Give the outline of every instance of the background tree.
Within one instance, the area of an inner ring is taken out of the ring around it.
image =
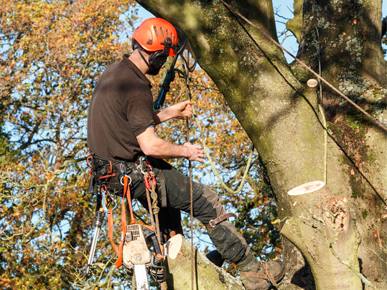
[[[286,193],[293,188],[307,182],[325,179],[334,194],[347,202],[354,213],[361,240],[358,254],[360,265],[351,265],[358,268],[368,280],[381,289],[386,288],[386,221],[387,175],[386,132],[367,118],[325,85],[320,90],[306,86],[306,82],[313,76],[296,62],[288,65],[281,50],[260,33],[226,8],[221,1],[191,1],[141,0],[140,4],[155,15],[163,17],[182,28],[188,35],[200,64],[216,84],[257,149],[267,172],[270,185],[276,197],[281,218],[292,216],[293,204]],[[321,66],[321,75],[382,123],[386,125],[386,65],[381,46],[382,18],[381,9],[382,1],[306,1],[296,0],[294,4],[294,19],[288,22],[288,26],[300,43],[298,57],[317,72]],[[270,0],[265,1],[226,1],[267,34],[276,39],[273,8]],[[313,280],[303,277],[304,273],[298,270],[304,266],[304,258],[287,242],[284,256],[287,262],[288,273],[283,284],[284,289],[295,289],[297,285],[305,288],[314,287]],[[317,105],[322,105],[327,125],[327,131]],[[328,135],[327,141],[323,138],[326,130]],[[332,277],[318,277],[323,280]]]
[[[0,108],[0,155],[0,200],[2,204],[0,210],[0,286],[6,289],[91,289],[95,287],[108,288],[110,284],[118,288],[130,284],[123,269],[115,271],[114,263],[116,256],[103,229],[98,246],[98,257],[94,276],[88,280],[83,275],[92,236],[92,222],[94,214],[95,200],[85,194],[88,185],[86,135],[86,123],[88,103],[97,80],[107,65],[120,60],[123,53],[130,53],[130,36],[137,19],[135,7],[133,1],[63,1],[3,1],[0,5],[1,17],[0,22],[1,60],[0,71],[1,97]],[[229,186],[234,189],[240,185],[251,149],[251,142],[231,111],[222,95],[204,71],[198,69],[192,76],[189,83],[202,131],[198,131],[196,124],[191,121],[191,135],[194,142],[199,143],[204,138],[222,179]],[[226,207],[240,214],[236,224],[261,259],[278,258],[281,252],[276,209],[271,190],[262,180],[262,173],[256,151],[252,158],[251,169],[239,195],[231,194],[223,189],[207,163],[194,168],[195,177],[218,191]],[[185,123],[178,121],[164,124],[158,130],[159,135],[177,143],[185,142]],[[167,105],[187,98],[187,88],[183,79],[176,77]],[[196,245],[213,248],[206,237],[202,226],[195,222]],[[155,95],[163,74],[152,79]],[[186,172],[187,164],[181,161],[173,161],[175,166]],[[137,214],[146,221],[143,209],[138,207]],[[184,226],[189,226],[189,216],[184,216]],[[117,226],[115,238],[120,239],[120,232]]]
[[[127,12],[129,17],[124,30],[129,30],[136,17],[129,12],[135,7],[133,1],[62,1],[2,1],[0,5],[1,17],[1,62],[0,71],[1,93],[0,97],[1,137],[1,222],[0,287],[6,289],[68,289],[84,280],[79,270],[83,268],[85,261],[84,253],[88,245],[93,213],[93,203],[90,196],[83,195],[88,179],[84,164],[86,150],[85,133],[88,102],[97,79],[107,65],[117,60],[128,45],[124,40],[125,35],[121,35],[123,22],[118,18]],[[109,251],[105,259],[109,260],[112,255]]]

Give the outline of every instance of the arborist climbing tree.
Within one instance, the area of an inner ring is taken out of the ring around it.
[[[150,212],[152,222],[154,214],[155,229],[159,244],[178,233],[182,233],[180,210],[190,213],[192,200],[193,216],[203,223],[217,251],[208,256],[220,266],[225,260],[236,264],[241,273],[243,283],[247,289],[269,289],[268,279],[275,284],[283,277],[284,271],[280,261],[272,261],[266,264],[257,261],[244,239],[227,219],[236,215],[225,212],[216,193],[203,184],[193,182],[190,191],[190,180],[162,159],[183,158],[193,161],[203,162],[205,156],[201,147],[187,142],[182,145],[174,145],[155,136],[155,126],[173,118],[187,119],[192,116],[192,102],[188,100],[163,109],[158,109],[158,103],[154,106],[150,83],[145,74],[157,75],[169,56],[174,56],[184,41],[179,38],[177,29],[168,22],[159,18],[152,18],[143,22],[133,34],[133,53],[122,57],[120,62],[110,65],[101,76],[94,91],[89,108],[87,141],[91,154],[91,163],[92,167],[90,191],[103,197],[102,203],[111,214],[117,197],[122,197],[122,203],[126,197],[130,205],[132,198],[136,199]],[[117,249],[119,257],[116,266],[121,266],[120,255],[126,239],[124,228],[124,237]],[[153,192],[153,202],[148,198],[149,191]]]

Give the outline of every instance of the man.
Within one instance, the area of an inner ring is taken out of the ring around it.
[[[168,22],[159,18],[152,18],[143,22],[133,34],[133,52],[130,56],[124,55],[121,61],[108,67],[99,80],[92,97],[89,109],[88,122],[88,145],[95,159],[125,163],[129,168],[131,164],[136,164],[139,157],[146,155],[157,178],[165,181],[166,197],[166,207],[161,207],[159,214],[161,232],[166,236],[172,236],[177,233],[182,233],[180,211],[190,212],[190,200],[189,179],[161,159],[180,158],[185,158],[191,161],[203,162],[204,155],[201,146],[186,143],[182,145],[173,145],[157,137],[154,129],[156,125],[173,118],[188,118],[192,116],[191,101],[186,101],[158,111],[152,111],[153,98],[150,90],[151,86],[145,74],[156,75],[165,63],[168,56],[174,56],[177,50],[178,38],[175,28]],[[216,193],[202,184],[193,183],[193,203],[194,217],[200,220],[206,227],[209,235],[221,256],[221,260],[225,259],[236,264],[242,274],[242,280],[245,285],[246,289],[268,289],[269,285],[263,274],[265,270],[252,254],[245,240],[228,220]],[[131,188],[132,196],[137,199],[147,208],[144,181],[133,174]],[[274,277],[272,283],[280,280],[283,275],[283,269],[280,262],[270,261],[268,265]],[[116,189],[108,184],[109,192]]]

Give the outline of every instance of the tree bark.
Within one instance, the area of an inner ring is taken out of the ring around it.
[[[345,202],[338,197],[334,196],[327,186],[322,182],[317,181],[302,185],[288,192],[289,197],[292,201],[292,209],[293,215],[287,219],[284,226],[281,231],[281,234],[288,239],[299,249],[309,262],[313,274],[315,278],[316,289],[332,290],[337,289],[362,289],[361,279],[346,265],[341,262],[341,260],[350,263],[356,272],[360,273],[358,258],[358,247],[360,243],[360,237],[356,227],[355,221],[351,216],[350,211]]]
[[[168,241],[165,247],[168,254],[166,258],[167,266],[166,281],[169,289],[182,290],[191,289],[191,259],[193,254],[195,262],[194,277],[194,289],[213,289],[226,290],[230,289],[235,290],[241,290],[245,289],[239,279],[233,277],[221,268],[216,266],[208,260],[204,254],[195,248],[195,252],[192,253],[190,243],[181,235],[176,235]]]
[[[323,180],[327,175],[327,184],[338,198],[348,198],[348,206],[352,209],[362,241],[359,250],[359,259],[362,264],[360,271],[381,289],[387,288],[386,264],[387,256],[385,249],[387,234],[386,219],[382,217],[386,214],[387,188],[387,135],[332,92],[324,87],[322,97],[318,88],[309,88],[305,83],[312,76],[295,63],[288,65],[281,50],[241,19],[231,13],[220,1],[140,0],[140,4],[155,15],[165,18],[185,31],[189,38],[200,65],[210,76],[224,95],[228,103],[257,149],[268,174],[268,179],[276,197],[280,217],[293,216],[293,201],[286,192],[299,185],[315,180]],[[309,1],[295,0],[296,17],[291,26],[300,40],[299,55],[303,61],[317,72],[321,64],[322,76],[332,83],[381,122],[387,125],[386,97],[386,63],[381,52],[380,38],[382,30],[381,1],[352,0],[348,1]],[[228,3],[265,32],[276,39],[273,8],[271,0],[232,1]],[[299,269],[305,266],[301,256],[284,238],[284,255],[290,275],[285,279],[290,286]],[[322,104],[327,122],[326,126],[319,110],[318,104]],[[321,273],[314,273],[315,279],[331,279]],[[328,141],[324,140],[325,126],[328,130]],[[299,287],[310,287],[301,283]]]

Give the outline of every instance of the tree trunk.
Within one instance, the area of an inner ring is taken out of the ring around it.
[[[338,198],[348,198],[347,206],[354,210],[351,216],[356,222],[362,241],[359,250],[360,271],[371,281],[381,289],[387,289],[386,253],[385,246],[387,234],[386,220],[387,180],[387,134],[334,93],[324,87],[322,97],[318,88],[309,88],[305,83],[313,76],[295,63],[288,65],[281,50],[240,18],[232,14],[220,1],[140,0],[140,4],[157,16],[163,17],[184,30],[189,38],[200,65],[210,76],[224,95],[230,107],[251,139],[260,155],[278,204],[278,210],[281,218],[293,216],[293,202],[287,192],[298,185],[327,177],[327,185]],[[317,72],[321,69],[322,75],[368,112],[386,125],[387,121],[386,101],[386,64],[381,51],[380,39],[382,30],[381,1],[352,0],[348,1],[316,0],[307,1],[295,0],[295,17],[290,26],[300,40],[299,55],[303,61]],[[228,1],[228,3],[273,38],[277,40],[272,2],[268,0]],[[290,285],[295,284],[305,289],[314,286],[308,282],[296,283],[298,274],[308,264],[303,262],[302,255],[284,240],[284,258],[287,263],[288,274],[284,281]],[[316,281],[332,279],[324,272],[316,272],[312,270]],[[318,104],[322,104],[327,123],[325,125]],[[359,268],[359,262],[355,259],[350,267]],[[328,140],[324,142],[325,127],[328,131]],[[328,258],[326,254],[317,260]]]
[[[287,219],[284,226],[281,231],[281,234],[288,239],[299,249],[309,262],[313,274],[315,278],[316,289],[326,290],[345,289],[362,290],[361,280],[355,272],[360,272],[358,262],[358,247],[360,243],[360,237],[356,227],[355,221],[351,215],[349,209],[344,201],[333,195],[324,182],[317,181],[302,185],[288,192],[289,197],[292,201],[292,211],[293,215]],[[354,267],[355,273],[344,263],[348,263]],[[330,276],[330,280],[325,278]]]
[[[190,243],[181,235],[176,235],[168,241],[165,247],[167,253],[167,267],[166,280],[168,289],[183,290],[191,289],[191,258],[194,253],[195,266],[194,273],[194,289],[204,290],[208,289],[225,290],[241,290],[245,289],[239,279],[234,278],[221,268],[216,266],[208,260],[204,254],[195,248],[195,252],[192,253]]]

